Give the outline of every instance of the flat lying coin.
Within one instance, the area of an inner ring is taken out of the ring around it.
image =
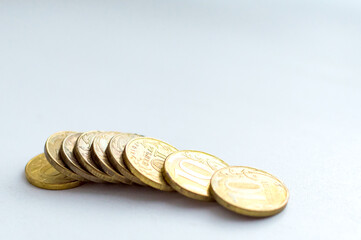
[[[107,174],[100,169],[92,159],[91,148],[93,141],[97,134],[102,133],[98,131],[89,131],[91,132],[86,132],[84,133],[78,138],[74,151],[76,157],[82,166],[85,168],[92,174],[98,178],[104,181],[112,183],[119,183],[119,181],[117,181]]]
[[[62,159],[59,151],[61,147],[61,145],[64,139],[68,136],[75,133],[76,132],[68,131],[61,131],[63,132],[58,132],[51,135],[47,140],[45,144],[44,151],[46,157],[50,164],[57,170],[66,176],[81,181],[86,181],[84,178],[75,173],[65,165]]]
[[[28,162],[25,168],[25,172],[27,180],[33,185],[40,188],[51,190],[60,190],[74,188],[82,184],[82,182],[70,178],[62,174],[55,169],[47,160],[44,154],[39,154]]]
[[[166,157],[177,150],[176,148],[162,141],[156,139],[145,137],[136,138],[128,142],[125,149],[124,154],[124,159],[127,166],[133,174],[137,177],[144,183],[154,188],[165,191],[173,191],[173,189],[167,184],[162,175],[161,171],[163,167]]]
[[[94,182],[100,183],[104,183],[104,181],[98,178],[91,174],[85,169],[82,167],[76,158],[73,152],[76,144],[76,142],[79,137],[82,133],[77,133],[69,135],[65,138],[62,144],[60,151],[60,153],[65,164],[72,170],[76,173],[84,178],[89,181]]]
[[[206,153],[198,151],[185,151],[172,152],[167,158],[164,165],[163,173],[165,178],[171,187],[180,193],[190,198],[206,201],[211,201],[213,199],[209,191],[210,180],[214,172],[228,166],[224,161],[216,157]]]
[[[107,150],[107,155],[109,160],[113,167],[115,167],[120,173],[133,182],[138,184],[140,185],[144,185],[144,183],[138,178],[131,173],[126,166],[122,155],[124,150],[127,143],[134,138],[139,137],[141,136],[136,134],[122,133],[120,133],[116,135],[110,140]]]
[[[119,134],[119,132],[102,132],[104,133],[100,133],[94,138],[92,146],[92,153],[93,159],[104,171],[106,173],[114,179],[119,182],[127,184],[131,184],[131,181],[124,176],[119,173],[112,167],[110,162],[109,161],[107,156],[106,151],[107,148],[111,138],[117,134]]]
[[[286,207],[289,196],[288,190],[282,182],[267,172],[253,168],[247,167],[229,167],[217,171],[213,176],[211,180],[211,193],[219,204],[230,210],[240,214],[256,217],[267,217],[278,213]]]

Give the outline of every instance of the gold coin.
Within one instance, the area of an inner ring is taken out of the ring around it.
[[[86,181],[84,178],[75,173],[67,167],[64,163],[62,159],[59,151],[61,147],[61,145],[64,139],[68,136],[75,133],[76,132],[68,131],[61,131],[63,132],[59,132],[55,133],[48,138],[45,144],[44,152],[47,159],[52,166],[57,170],[66,176],[81,181]]]
[[[91,132],[86,132],[80,135],[76,143],[74,150],[75,155],[81,165],[85,168],[92,174],[98,178],[104,181],[112,183],[119,183],[119,181],[117,181],[107,174],[102,171],[96,164],[93,160],[91,150],[91,148],[94,138],[101,132],[97,131],[89,131]]]
[[[165,191],[173,191],[173,189],[167,184],[162,175],[162,170],[166,157],[173,152],[177,151],[177,149],[169,144],[159,140],[151,138],[145,137],[141,137],[130,140],[126,146],[123,155],[126,166],[130,169],[131,173],[137,177],[144,183],[154,188]]]
[[[131,184],[131,181],[113,169],[110,162],[109,161],[106,152],[106,150],[110,141],[110,139],[115,135],[120,133],[118,132],[104,132],[97,135],[96,135],[93,141],[92,148],[93,160],[102,168],[104,172],[111,176],[114,179],[122,183],[129,184]]]
[[[55,169],[47,160],[44,154],[39,154],[28,162],[25,168],[25,174],[28,181],[33,185],[40,188],[51,190],[60,190],[74,188],[82,184],[82,182],[70,178],[62,174]]]
[[[189,151],[185,150],[172,153],[166,159],[164,166],[163,173],[165,178],[169,184],[174,189],[180,193],[190,198],[205,201],[211,201],[213,199],[209,191],[210,180],[214,172],[220,169],[229,166],[224,161],[212,155],[198,151]]]
[[[288,189],[286,187],[281,181],[272,175],[264,171],[253,168],[240,166],[238,167],[230,167],[219,170],[213,176],[211,180],[211,193],[218,203],[228,209],[237,213],[254,217],[267,217],[278,213],[284,209],[288,201],[289,195]]]
[[[65,138],[62,144],[60,151],[60,153],[65,164],[72,170],[76,173],[84,178],[89,181],[94,182],[100,183],[104,183],[104,181],[98,178],[91,174],[85,169],[81,166],[74,154],[74,150],[76,143],[77,140],[82,133],[76,133],[70,135]]]
[[[110,140],[107,150],[107,155],[112,166],[116,168],[120,173],[133,182],[138,183],[136,184],[144,185],[144,183],[138,178],[131,173],[126,166],[122,155],[126,145],[131,139],[138,137],[140,137],[140,135],[127,133],[120,133],[116,135]]]

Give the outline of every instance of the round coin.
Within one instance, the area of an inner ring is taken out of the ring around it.
[[[176,148],[162,141],[156,139],[145,137],[141,137],[130,140],[126,146],[123,154],[126,165],[130,170],[132,174],[139,178],[142,182],[154,188],[164,191],[173,191],[173,189],[167,184],[162,175],[162,170],[166,157],[177,150]]]
[[[84,133],[80,135],[76,143],[74,150],[75,155],[81,165],[86,169],[92,174],[98,178],[104,181],[112,183],[119,183],[119,181],[117,181],[107,174],[100,169],[92,159],[91,148],[94,138],[101,132],[97,131],[90,131]]]
[[[57,170],[66,176],[81,181],[86,181],[84,178],[79,175],[75,173],[65,165],[62,159],[59,150],[60,152],[61,145],[64,139],[68,136],[75,133],[76,132],[68,131],[61,131],[63,132],[58,132],[51,135],[47,140],[45,144],[44,151],[46,157],[50,164]]]
[[[240,214],[255,217],[267,217],[278,213],[286,207],[289,196],[288,190],[282,182],[272,175],[264,171],[253,168],[240,166],[238,167],[230,167],[219,170],[212,176],[210,189],[213,196],[220,205],[230,210]]]
[[[74,150],[76,143],[77,140],[82,133],[76,133],[70,135],[65,138],[62,144],[60,151],[60,153],[65,164],[72,170],[76,173],[84,178],[89,181],[94,182],[100,183],[104,183],[104,181],[98,178],[91,174],[85,169],[81,166],[74,154]]]
[[[124,176],[117,172],[111,165],[111,164],[108,159],[106,152],[106,150],[110,141],[110,139],[115,135],[120,133],[118,132],[103,132],[96,135],[96,136],[93,141],[92,148],[93,160],[102,168],[104,172],[111,176],[114,179],[122,183],[129,184],[131,184],[131,181]]]
[[[82,182],[70,178],[62,174],[53,167],[47,160],[44,154],[39,154],[28,162],[25,168],[25,174],[28,181],[33,185],[40,188],[51,190],[60,190],[74,188],[82,184]]]
[[[116,135],[110,140],[107,150],[107,155],[109,160],[113,167],[117,169],[120,173],[133,182],[138,184],[140,185],[144,185],[144,183],[138,178],[131,173],[126,166],[122,155],[126,145],[131,139],[135,138],[140,137],[140,135],[127,133],[120,133]]]
[[[210,180],[214,172],[228,166],[224,161],[212,155],[198,151],[192,151],[185,150],[172,153],[166,159],[163,171],[164,177],[171,187],[180,193],[190,198],[205,201],[212,201],[213,199],[209,191]]]

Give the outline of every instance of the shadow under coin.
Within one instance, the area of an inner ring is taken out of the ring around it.
[[[258,221],[263,222],[266,218],[252,218],[237,214],[224,208],[214,201],[212,202],[208,202],[200,201],[188,198],[180,194],[175,191],[171,192],[160,191],[149,187],[135,185],[113,184],[107,184],[87,183],[75,189],[73,193],[83,195],[92,195],[92,197],[104,199],[104,197],[108,198],[109,200],[123,198],[133,202],[136,204],[146,205],[153,204],[166,204],[177,208],[188,209],[209,213],[211,218],[222,218],[223,220],[235,222],[253,222]]]

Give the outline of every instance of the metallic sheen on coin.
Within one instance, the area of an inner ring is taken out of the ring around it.
[[[76,173],[84,178],[89,181],[94,182],[100,183],[104,183],[104,181],[98,178],[91,174],[85,169],[81,166],[74,154],[74,150],[76,143],[77,140],[82,133],[76,133],[70,135],[65,138],[62,144],[60,151],[60,153],[65,164],[72,170]]]
[[[272,175],[264,171],[253,168],[240,166],[238,167],[230,167],[219,170],[213,176],[211,180],[211,193],[218,203],[224,207],[239,214],[255,217],[267,217],[281,212],[287,205],[289,194],[288,190],[282,182]]]
[[[90,131],[84,133],[78,138],[74,151],[76,157],[82,166],[87,169],[90,173],[102,180],[107,182],[114,183],[119,183],[119,181],[114,180],[112,177],[102,171],[96,164],[92,159],[91,148],[94,138],[101,132],[97,131]]]
[[[126,133],[120,133],[116,135],[110,140],[107,150],[107,155],[109,160],[113,167],[114,167],[124,176],[133,182],[138,184],[141,185],[145,185],[142,181],[131,173],[126,166],[124,162],[123,156],[123,152],[127,143],[134,138],[140,137],[141,135]]]
[[[166,159],[163,171],[164,176],[170,186],[181,194],[193,199],[205,201],[212,201],[213,199],[209,191],[210,180],[214,172],[228,166],[228,164],[216,157],[207,153],[190,150],[185,150],[172,153]]]
[[[39,154],[28,162],[25,168],[25,172],[27,180],[33,185],[40,188],[51,190],[60,190],[74,188],[82,184],[82,182],[70,178],[62,174],[55,169],[47,160],[44,154]]]
[[[133,139],[127,143],[124,153],[124,159],[127,166],[133,174],[137,177],[144,183],[154,188],[164,191],[173,191],[173,189],[167,184],[162,175],[162,170],[166,157],[177,150],[176,148],[162,141],[155,139],[146,137],[142,137]]]
[[[131,184],[131,181],[124,176],[117,172],[111,165],[111,164],[108,159],[106,152],[106,150],[110,141],[112,137],[120,133],[118,132],[102,132],[95,136],[95,137],[93,141],[92,148],[93,160],[102,168],[104,172],[111,176],[114,179],[122,183],[129,184]]]
[[[60,155],[59,151],[61,147],[61,145],[64,139],[68,136],[75,133],[76,132],[68,131],[61,131],[63,132],[58,132],[51,135],[47,140],[45,144],[44,151],[46,157],[50,164],[57,170],[66,176],[81,181],[86,181],[84,178],[75,173],[65,165]]]

